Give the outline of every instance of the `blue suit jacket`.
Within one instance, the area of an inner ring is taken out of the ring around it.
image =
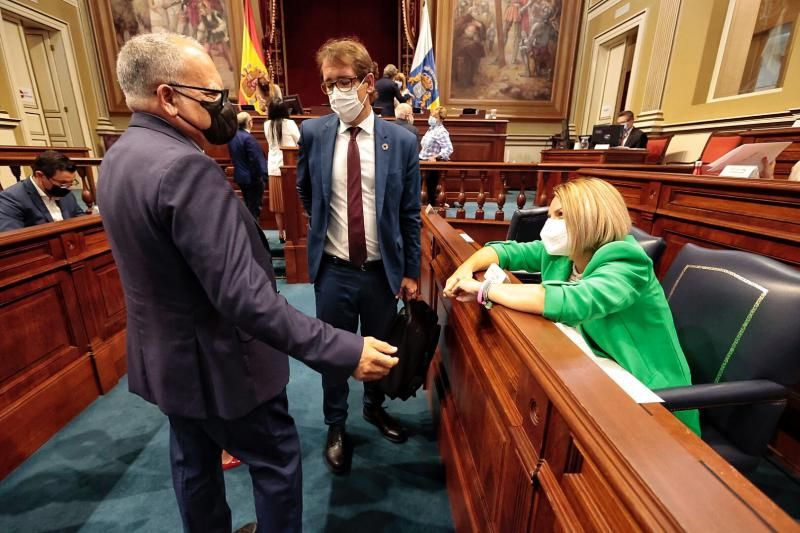
[[[243,129],[238,129],[234,138],[228,143],[228,147],[232,161],[234,165],[234,181],[240,185],[248,185],[258,180],[263,179],[267,174],[267,164],[264,152],[254,136],[250,133]]]
[[[227,182],[221,167],[165,121],[150,114],[134,113],[128,129],[106,154],[101,165],[98,193],[104,224],[119,271],[127,308],[127,353],[130,390],[159,406],[164,413],[196,418],[216,416],[228,419],[241,417],[283,390],[288,380],[288,353],[337,382],[345,382],[358,364],[364,341],[358,336],[335,329],[294,309],[277,293],[270,258],[262,231]]]
[[[379,247],[389,285],[396,294],[399,290],[403,277],[418,278],[420,271],[420,178],[417,143],[417,138],[405,129],[376,117],[375,122],[375,175],[376,207]],[[332,164],[339,119],[337,115],[332,114],[305,121],[301,124],[297,170],[297,188],[304,207],[311,217],[311,223],[307,238],[309,274],[312,280],[316,277],[322,257],[327,231],[330,207]]]
[[[28,178],[13,185],[0,193],[0,232],[52,222],[53,219],[30,178]],[[62,215],[64,220],[86,214],[79,206],[75,197],[70,194],[58,200]]]

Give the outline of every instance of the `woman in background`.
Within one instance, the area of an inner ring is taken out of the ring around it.
[[[421,141],[421,151],[419,155],[420,160],[435,162],[443,160],[448,161],[453,152],[453,146],[446,128],[444,127],[443,122],[447,117],[447,109],[440,106],[430,112],[428,123],[429,127]],[[426,178],[426,185],[428,196],[428,203],[431,205],[436,205],[436,191],[439,180],[439,171],[428,171]],[[450,207],[445,202],[444,207]]]
[[[268,119],[265,123],[264,128],[265,137],[268,144],[268,169],[269,181],[268,185],[269,195],[269,208],[274,213],[278,229],[280,243],[285,241],[286,237],[283,219],[283,202],[281,173],[280,169],[283,164],[283,153],[280,147],[296,147],[300,136],[299,128],[289,117],[288,107],[280,100],[274,100],[269,104],[268,113]]]
[[[408,103],[408,99],[412,97],[410,92],[407,87],[406,76],[401,72],[397,72],[394,78],[395,83],[399,89],[401,95],[405,98],[408,98],[404,101]],[[395,98],[394,103],[395,109],[401,102]]]
[[[482,304],[493,302],[516,310],[543,315],[547,319],[575,327],[596,355],[612,359],[651,389],[691,385],[690,371],[678,340],[671,312],[663,290],[654,272],[652,262],[630,233],[631,221],[623,198],[613,186],[600,179],[590,178],[571,181],[557,186],[549,210],[549,217],[541,233],[541,240],[524,243],[510,241],[490,243],[466,260],[446,282],[443,295],[465,301],[475,297]],[[473,279],[473,272],[488,268],[493,262],[506,269],[541,272],[542,284],[530,285],[481,283]],[[676,416],[699,436],[700,432],[698,411],[676,411]]]

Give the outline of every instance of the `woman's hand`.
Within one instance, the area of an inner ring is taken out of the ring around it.
[[[428,162],[436,162],[437,160],[436,156],[432,156],[427,159]]]
[[[454,289],[461,280],[466,279],[473,279],[473,273],[471,268],[465,264],[462,264],[448,279],[443,290],[443,295],[448,298],[456,296]]]
[[[476,300],[476,296],[480,289],[482,284],[478,281],[470,277],[471,278],[462,278],[456,285],[452,291],[458,301],[465,302]]]

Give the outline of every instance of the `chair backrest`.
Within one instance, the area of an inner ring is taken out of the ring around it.
[[[548,217],[548,207],[536,207],[531,209],[516,210],[513,215],[509,227],[506,239],[520,242],[529,242],[540,239],[540,233]]]
[[[693,384],[764,379],[790,387],[800,382],[800,328],[797,323],[800,309],[800,272],[780,262],[748,252],[706,249],[687,243],[675,259],[662,283],[671,308],[679,340],[691,370]],[[705,410],[702,419],[704,427],[710,424],[742,452],[757,457],[764,453],[784,408],[782,403],[725,407]]]
[[[652,136],[648,137],[646,163],[651,164],[662,164],[664,160],[670,142],[671,142],[673,135],[669,134],[670,135],[656,136]]]
[[[636,227],[632,227],[630,233],[642,247],[650,259],[656,264],[663,252],[666,246],[664,239],[650,234]]]
[[[742,139],[738,132],[714,132],[708,139],[701,154],[700,159],[703,163],[709,163],[714,161],[737,147],[742,143]]]

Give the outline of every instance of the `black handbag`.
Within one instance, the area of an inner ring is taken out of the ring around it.
[[[441,328],[437,322],[437,315],[428,304],[420,300],[410,300],[398,311],[384,340],[399,349],[394,355],[399,358],[398,364],[383,378],[378,382],[381,389],[391,399],[399,398],[405,400],[414,395],[424,382],[427,371],[436,349]]]

